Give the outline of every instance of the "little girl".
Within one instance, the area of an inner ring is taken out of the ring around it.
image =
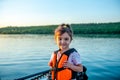
[[[79,54],[74,48],[70,48],[69,46],[73,38],[72,37],[72,32],[71,27],[67,24],[63,24],[61,25],[60,25],[55,29],[54,36],[56,43],[58,46],[59,50],[55,51],[52,55],[50,60],[48,64],[49,64],[49,65],[52,69],[52,80],[76,80],[76,72],[81,72],[83,71],[83,67],[81,61],[80,55]]]

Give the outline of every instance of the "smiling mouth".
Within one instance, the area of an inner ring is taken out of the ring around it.
[[[61,46],[66,46],[66,44],[62,44]]]

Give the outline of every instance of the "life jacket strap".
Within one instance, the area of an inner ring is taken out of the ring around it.
[[[50,70],[55,71],[61,71],[65,69],[67,69],[62,67],[63,68],[55,68],[55,67]]]

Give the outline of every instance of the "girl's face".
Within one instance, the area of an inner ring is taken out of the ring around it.
[[[71,39],[69,35],[67,34],[69,33],[64,32],[66,33],[64,33],[60,36],[56,36],[56,42],[58,46],[61,50],[65,50],[69,49],[69,45],[71,41]]]

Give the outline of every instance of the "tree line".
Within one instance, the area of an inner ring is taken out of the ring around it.
[[[74,34],[120,34],[120,22],[115,22],[113,23],[90,23],[82,24],[84,23],[78,24],[71,24],[71,26],[74,32]],[[18,26],[14,27],[16,26],[11,26],[0,28],[0,34],[53,34],[55,29],[58,25],[49,25],[45,26],[28,26],[24,27],[26,26],[22,27]]]

